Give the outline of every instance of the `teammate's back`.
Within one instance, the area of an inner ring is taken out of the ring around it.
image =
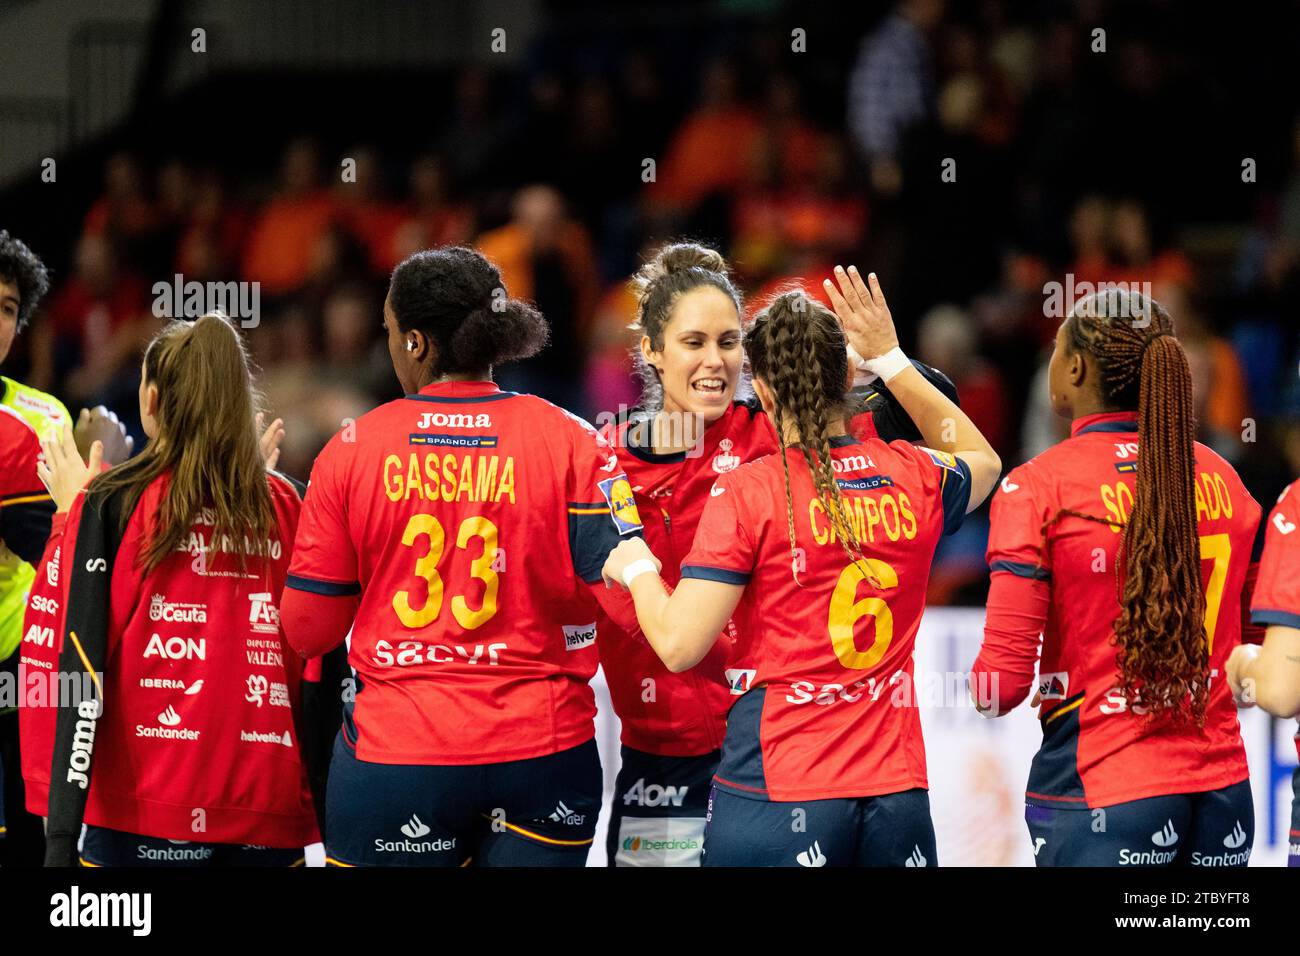
[[[326,593],[360,589],[350,656],[360,680],[355,712],[359,757],[388,762],[471,762],[537,756],[590,738],[595,701],[587,684],[596,667],[594,621],[564,616],[582,582],[573,560],[591,523],[623,523],[618,531],[637,527],[635,504],[612,454],[601,456],[590,426],[538,397],[501,391],[489,382],[438,383],[373,410],[330,441],[313,470],[305,528],[299,537],[292,586]]]

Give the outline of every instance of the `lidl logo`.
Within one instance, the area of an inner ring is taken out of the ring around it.
[[[620,535],[643,530],[632,487],[625,474],[621,474],[599,481],[599,487],[609,506],[612,518]]]
[[[950,453],[936,450],[928,448],[924,448],[935,464],[950,471],[959,472],[960,470],[955,456]]]

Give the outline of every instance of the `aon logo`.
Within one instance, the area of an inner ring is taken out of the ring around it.
[[[688,791],[689,787],[685,786],[680,787],[672,786],[665,787],[658,784],[646,785],[643,778],[639,778],[624,795],[625,806],[634,805],[644,807],[658,807],[668,805],[680,808]]]

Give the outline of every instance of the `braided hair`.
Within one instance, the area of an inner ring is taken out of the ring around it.
[[[1139,293],[1115,289],[1081,299],[1065,322],[1065,338],[1071,352],[1086,351],[1098,370],[1100,396],[1106,409],[1137,410],[1139,446],[1134,502],[1123,532],[1121,555],[1116,568],[1121,609],[1114,636],[1123,695],[1133,701],[1139,699],[1150,715],[1192,720],[1203,726],[1208,697],[1209,657],[1195,499],[1195,417],[1191,371],[1183,348],[1174,335],[1173,322],[1165,307]],[[1114,525],[1107,520],[1079,514],[1083,518]]]
[[[773,415],[785,476],[788,532],[792,553],[797,553],[793,503],[785,432],[786,424],[793,424],[801,438],[798,448],[812,477],[815,491],[832,525],[832,531],[851,561],[862,561],[862,549],[833,470],[829,436],[834,425],[842,423],[847,411],[848,358],[845,336],[834,314],[799,289],[778,294],[755,318],[745,336],[744,345],[752,376],[768,384],[774,399]],[[864,562],[864,576],[878,587],[879,582]],[[791,563],[798,583],[797,564]]]

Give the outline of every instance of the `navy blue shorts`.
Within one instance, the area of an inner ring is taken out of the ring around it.
[[[288,849],[246,845],[177,841],[134,834],[87,825],[80,857],[82,865],[94,867],[292,867],[304,865],[304,850]]]
[[[703,866],[750,867],[819,867],[823,866],[912,867],[937,865],[936,845],[927,792],[921,788],[881,796],[788,802],[756,800],[713,788],[710,796],[703,855]]]
[[[702,756],[664,757],[622,746],[620,769],[616,781],[607,838],[608,866],[660,867],[665,866],[699,866],[712,778],[717,769],[721,754],[720,750]]]
[[[542,757],[483,765],[397,765],[361,761],[341,733],[336,739],[328,780],[326,864],[345,866],[532,866],[583,867],[592,843],[603,792],[602,773],[595,741]]]
[[[1254,839],[1254,809],[1249,780],[1225,788],[1201,793],[1160,796],[1093,809],[1026,806],[1026,816],[1037,866],[1214,867],[1247,866]]]
[[[1293,774],[1293,799],[1291,819],[1288,842],[1288,867],[1300,867],[1300,766]]]

